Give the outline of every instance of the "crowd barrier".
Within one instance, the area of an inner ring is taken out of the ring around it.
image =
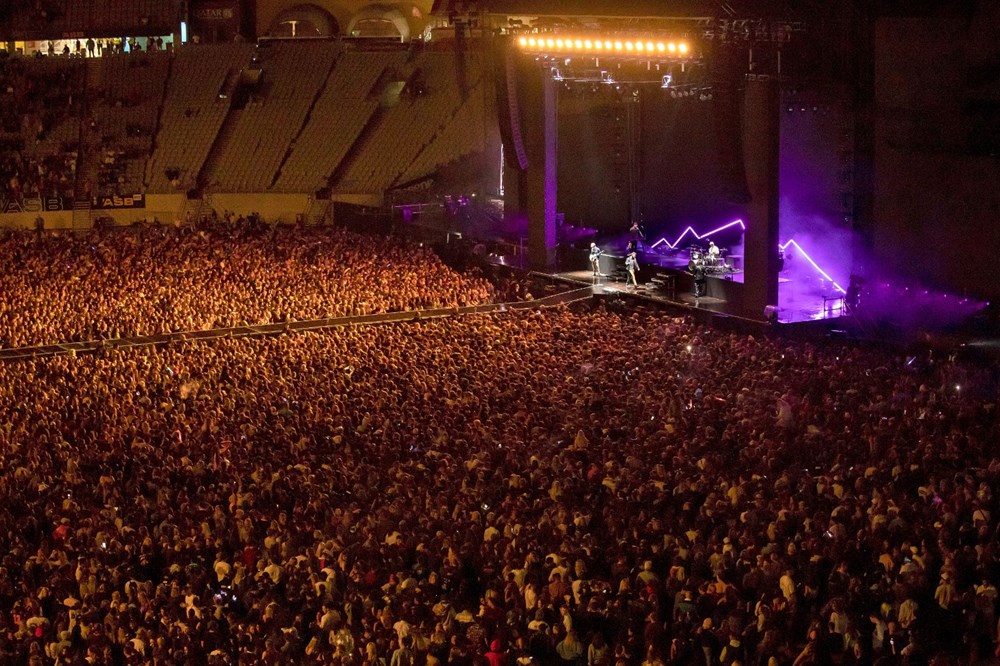
[[[164,344],[180,341],[205,341],[230,337],[256,337],[295,332],[305,332],[354,325],[369,325],[395,323],[449,317],[554,307],[592,298],[595,288],[589,286],[532,300],[506,303],[420,310],[284,322],[271,324],[183,332],[102,340],[57,343],[28,347],[0,349],[0,361],[13,361],[22,359],[69,354],[91,353],[99,350],[122,349]]]

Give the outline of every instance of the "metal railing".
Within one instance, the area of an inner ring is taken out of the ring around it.
[[[99,350],[122,349],[167,344],[180,341],[206,341],[230,337],[255,337],[322,330],[352,325],[370,325],[409,322],[450,317],[555,307],[587,299],[594,295],[593,287],[589,286],[527,301],[444,308],[349,316],[193,331],[176,332],[163,334],[102,340],[57,343],[27,347],[0,349],[0,362],[77,353],[91,353]]]

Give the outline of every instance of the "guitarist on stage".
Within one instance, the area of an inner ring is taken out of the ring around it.
[[[600,270],[599,259],[603,252],[602,249],[597,246],[593,241],[590,245],[590,252],[589,256],[594,276],[600,276]]]

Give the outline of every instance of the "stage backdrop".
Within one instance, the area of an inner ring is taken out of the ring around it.
[[[746,195],[740,144],[739,100],[714,94],[711,100],[701,101],[699,97],[673,98],[668,91],[654,86],[643,88],[637,98],[608,86],[595,92],[561,88],[559,103],[559,185],[558,208],[568,221],[608,232],[625,231],[633,220],[642,220],[649,233],[671,235],[690,225],[702,229],[741,217]],[[729,105],[720,117],[718,104]]]
[[[629,124],[632,102],[627,102],[612,88],[601,86],[595,94],[589,86],[577,84],[573,89],[558,83],[558,195],[557,208],[569,222],[601,230],[627,228],[631,216],[630,197],[631,188],[629,163],[634,151]]]

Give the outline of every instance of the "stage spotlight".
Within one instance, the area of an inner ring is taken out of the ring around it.
[[[651,52],[654,51],[654,44],[651,42],[647,42],[646,45],[646,49]]]
[[[556,47],[561,49],[564,45],[564,43],[562,39],[557,39],[556,42]]]
[[[581,49],[583,48],[583,44],[582,40],[577,39],[574,44],[577,49]]]
[[[657,50],[662,53],[666,51],[666,45],[661,42],[657,44]]]
[[[620,51],[624,48],[622,42],[618,41],[617,40],[614,44],[614,46],[615,50]]]
[[[521,47],[526,47],[528,44],[528,39],[524,37],[520,37],[519,42]]]
[[[590,39],[584,41],[585,48],[589,50],[593,48],[593,44],[592,40],[588,40]]]
[[[678,49],[680,53],[685,54],[688,52],[688,48],[687,44],[682,42],[678,45]]]
[[[604,44],[604,48],[607,50],[611,50],[612,48],[612,42],[608,40],[605,40]]]
[[[549,48],[553,48],[555,45],[555,40],[551,38],[546,39],[546,44]]]
[[[625,43],[625,49],[630,52],[634,50],[634,46],[632,42],[631,43],[630,41]]]
[[[640,41],[635,44],[635,47],[637,51],[644,51],[645,47],[643,43]]]
[[[595,50],[602,50],[603,46],[603,42],[599,40],[595,42],[594,46]]]
[[[678,50],[676,44],[671,42],[667,46],[669,52],[674,53]]]

